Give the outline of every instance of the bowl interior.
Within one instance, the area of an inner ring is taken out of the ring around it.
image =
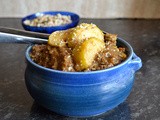
[[[107,71],[113,70],[122,66],[131,60],[133,55],[133,50],[130,44],[124,40],[120,38],[118,38],[117,41],[117,46],[122,47],[124,47],[125,48],[127,53],[126,52],[127,56],[127,59],[121,63],[117,65],[110,68],[105,69],[101,70],[94,71],[84,72],[66,72],[58,70],[55,70],[48,68],[42,66],[37,64],[33,61],[32,60],[29,54],[30,54],[32,47],[33,46],[30,46],[27,48],[25,56],[28,62],[34,66],[44,70],[46,71],[59,73],[62,74],[77,74],[75,75],[80,74],[89,74],[102,72]]]

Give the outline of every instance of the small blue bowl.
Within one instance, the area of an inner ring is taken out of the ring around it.
[[[114,108],[124,101],[127,98],[131,91],[134,81],[135,72],[141,68],[142,64],[141,59],[135,55],[131,46],[127,42],[122,39],[118,38],[117,43],[118,41],[118,46],[122,46],[126,48],[128,57],[125,61],[118,65],[111,68],[106,69],[102,70],[87,72],[65,72],[51,69],[43,67],[33,62],[29,55],[32,47],[31,45],[26,51],[26,56],[27,66],[25,74],[25,80],[28,91],[35,100],[38,103],[42,106],[52,111],[62,115],[71,116],[77,116],[81,117],[97,115],[105,112]]]
[[[60,30],[64,30],[77,26],[78,22],[79,24],[79,19],[80,19],[78,15],[74,13],[70,12],[60,11],[50,11],[46,12],[40,12],[33,14],[30,15],[23,18],[22,19],[22,26],[23,26],[25,30],[36,32],[47,33],[49,34],[55,31]],[[31,26],[24,24],[24,21],[27,20],[31,20],[43,15],[57,15],[59,13],[62,15],[67,15],[71,16],[72,23],[64,25],[59,26],[47,27],[41,27]]]

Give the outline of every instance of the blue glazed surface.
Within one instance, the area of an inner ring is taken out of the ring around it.
[[[58,30],[64,30],[77,26],[77,25],[79,22],[79,16],[76,14],[71,12],[59,11],[49,11],[47,12],[40,12],[30,15],[27,16],[22,19],[22,26],[23,26],[25,30],[37,32],[48,33],[50,34],[51,33]],[[71,16],[72,23],[60,26],[48,27],[41,27],[31,26],[24,24],[24,21],[27,20],[31,20],[39,16],[48,14],[51,15],[57,15],[59,13],[63,15],[67,15]]]
[[[127,60],[120,64],[114,67],[108,69],[96,71],[86,72],[65,72],[56,70],[52,70],[41,66],[33,62],[29,56],[30,51],[32,46],[29,47],[26,52],[27,68],[26,67],[25,77],[26,85],[30,94],[35,100],[38,103],[46,108],[50,109],[50,110],[63,115],[72,116],[90,116],[100,114],[112,109],[121,103],[127,98],[131,91],[134,81],[134,75],[137,70],[141,68],[142,64],[141,59],[133,53],[132,47],[128,43],[123,40],[119,38],[118,41],[118,45],[122,46],[126,48],[128,52],[128,56]]]

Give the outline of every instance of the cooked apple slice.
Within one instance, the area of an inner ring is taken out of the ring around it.
[[[57,31],[52,33],[49,37],[48,44],[52,46],[55,46],[62,47],[66,45],[67,42],[68,44],[68,36],[70,33],[71,31],[72,33],[72,29],[67,29],[69,30]]]
[[[69,35],[68,33],[68,43],[69,47],[74,48],[74,46],[78,45],[76,44],[80,44],[86,39],[92,37],[98,38],[99,40],[104,41],[104,35],[103,33],[96,25],[92,24],[83,23],[78,26],[74,28],[73,27],[72,33],[71,31]]]
[[[94,59],[96,54],[102,50],[105,46],[105,43],[101,40],[97,38],[91,37],[93,38],[89,38],[87,39],[82,43],[80,44],[82,45],[78,45],[74,48],[72,53],[74,61],[75,61],[76,65],[80,66],[79,67],[80,72],[82,70],[83,70],[87,69],[92,63]]]
[[[65,32],[67,31],[55,31],[57,32],[53,32],[49,37],[48,44],[52,46],[59,46],[60,47],[65,46],[66,42],[65,41]]]

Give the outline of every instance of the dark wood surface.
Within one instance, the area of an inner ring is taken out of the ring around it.
[[[24,74],[26,65],[25,62],[25,50],[28,45],[24,44],[9,44],[1,43],[0,46],[0,120],[159,120],[160,118],[160,81],[160,20],[127,20],[119,19],[121,20],[93,19],[81,19],[80,23],[81,22],[93,23],[100,27],[103,30],[112,33],[118,34],[118,36],[124,39],[130,43],[133,48],[135,53],[142,59],[143,66],[136,74],[135,82],[131,93],[127,100],[114,109],[101,115],[92,117],[84,118],[68,117],[59,115],[55,113],[49,111],[36,104],[29,94],[26,88],[24,80]],[[18,29],[23,29],[21,25],[21,18],[0,18],[0,26],[17,28]]]

